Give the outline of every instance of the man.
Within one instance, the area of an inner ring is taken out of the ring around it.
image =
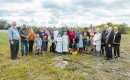
[[[16,60],[17,58],[18,53],[19,49],[19,44],[20,36],[18,30],[16,28],[16,22],[12,22],[11,28],[8,29],[8,33],[10,45],[11,54],[11,58],[12,60]]]
[[[119,59],[120,55],[120,43],[121,37],[121,33],[119,32],[117,27],[114,27],[114,40],[113,44],[114,50],[114,57]]]
[[[109,28],[108,29],[108,33],[107,34],[105,44],[106,42],[106,54],[107,60],[113,59],[112,58],[112,48],[114,36],[114,32],[113,34],[112,29],[111,27]]]
[[[20,36],[21,36],[21,52],[23,57],[24,55],[27,56],[28,55],[28,37],[29,37],[29,31],[27,30],[27,26],[24,23],[21,30],[20,30]],[[24,47],[25,47],[25,50],[24,50]],[[25,52],[26,51],[26,52]]]
[[[105,53],[106,51],[105,42],[106,38],[108,25],[106,25],[105,24],[104,29],[102,33],[101,40],[101,50],[100,54],[103,55],[104,55],[104,46],[105,48]]]
[[[42,37],[46,35],[44,28],[41,28],[39,32],[38,33],[41,39],[42,39],[44,38]]]

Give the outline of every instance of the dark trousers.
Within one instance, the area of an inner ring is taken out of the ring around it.
[[[107,59],[112,59],[112,47],[109,47],[107,44],[106,49],[106,55]]]
[[[101,45],[101,49],[100,54],[103,55],[104,55],[104,51],[106,54],[106,46],[105,45]]]
[[[18,54],[19,48],[19,40],[13,40],[14,44],[12,44],[10,43],[11,56],[11,59],[16,59]]]
[[[32,53],[33,51],[33,47],[34,41],[29,41],[29,53]]]
[[[120,46],[118,45],[114,45],[114,57],[120,57]]]
[[[55,43],[52,43],[51,47],[50,48],[50,52],[55,52]]]

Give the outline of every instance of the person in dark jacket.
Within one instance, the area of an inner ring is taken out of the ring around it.
[[[100,55],[104,55],[104,50],[106,52],[105,42],[106,38],[108,25],[106,25],[105,24],[104,29],[102,33],[101,40],[101,50]]]
[[[117,27],[114,27],[114,38],[113,42],[114,52],[114,57],[119,59],[120,55],[120,46],[121,36],[121,32],[119,32]]]
[[[106,37],[105,44],[106,42],[106,56],[107,60],[113,59],[112,58],[112,48],[114,36],[114,32],[113,34],[112,29],[110,26],[108,29],[108,33]]]

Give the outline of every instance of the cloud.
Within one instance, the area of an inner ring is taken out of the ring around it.
[[[28,2],[32,2],[32,0],[0,0],[0,3],[23,3]]]
[[[88,26],[89,24],[93,24],[95,25],[108,22],[119,23],[126,23],[130,25],[129,20],[130,22],[130,9],[129,11],[130,5],[130,1],[128,0],[0,0],[0,1],[2,4],[0,6],[0,19],[8,19],[6,20],[11,21],[15,20],[18,21],[18,24],[26,23],[30,25],[38,25],[40,26],[49,25],[66,26],[64,25],[73,26],[77,26],[75,25],[82,26]]]

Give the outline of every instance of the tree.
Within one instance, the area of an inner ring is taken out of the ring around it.
[[[6,20],[0,19],[0,29],[8,29],[10,26],[8,22]]]

